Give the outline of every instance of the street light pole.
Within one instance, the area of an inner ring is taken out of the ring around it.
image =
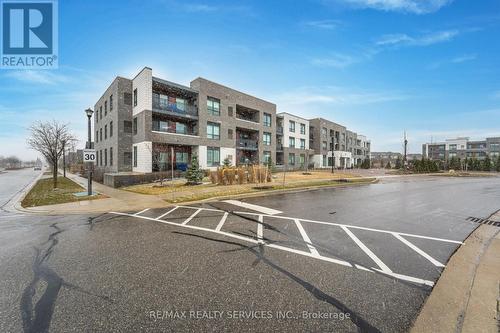
[[[89,108],[89,109],[85,110],[85,112],[88,118],[88,134],[87,149],[92,149],[91,141],[91,119],[93,112],[93,110]],[[92,162],[88,162],[87,164],[88,186],[88,196],[92,196]]]
[[[65,145],[66,141],[64,139],[62,142],[63,150],[62,148],[63,152],[63,177],[66,178],[66,167],[65,152],[66,152],[65,149]]]

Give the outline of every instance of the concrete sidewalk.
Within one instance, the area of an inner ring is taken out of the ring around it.
[[[489,332],[496,333],[500,331],[500,315],[499,311],[500,293],[499,287],[500,279],[500,228],[487,225],[480,225],[467,239],[464,243],[451,258],[439,280],[425,304],[411,331],[412,332]],[[500,211],[489,219],[500,221]]]
[[[102,199],[94,199],[46,206],[42,206],[26,208],[18,208],[18,210],[31,213],[40,213],[53,215],[68,214],[97,213],[103,213],[111,211],[138,211],[147,208],[151,208],[164,207],[169,205],[159,197],[154,195],[145,195],[117,189],[106,186],[96,182],[92,182],[93,191],[109,197]],[[67,177],[87,189],[87,179],[67,172]]]

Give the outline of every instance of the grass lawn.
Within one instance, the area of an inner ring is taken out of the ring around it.
[[[288,172],[285,178],[285,182],[283,185],[283,173],[273,174],[273,181],[269,183],[257,184],[253,184],[217,185],[209,183],[194,186],[186,185],[185,180],[177,180],[173,184],[168,182],[162,187],[157,184],[147,184],[135,185],[123,188],[125,190],[137,193],[152,195],[158,195],[164,200],[171,203],[177,203],[201,200],[218,197],[224,197],[237,195],[280,190],[289,190],[316,187],[324,187],[363,184],[369,183],[375,180],[374,178],[366,178],[356,177],[350,174],[335,173],[334,175],[328,172],[318,171],[305,176],[302,172]]]
[[[53,189],[53,178],[47,178],[39,180],[24,199],[21,204],[24,207],[29,207],[58,204],[83,200],[87,200],[87,197],[76,197],[72,194],[86,190],[70,179],[60,176],[58,179],[58,188]],[[101,195],[97,195],[92,199],[98,199],[104,197]]]

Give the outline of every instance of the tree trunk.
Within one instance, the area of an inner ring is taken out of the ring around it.
[[[58,165],[57,161],[58,160],[54,161],[53,166],[53,188],[56,189],[57,187],[57,177]]]

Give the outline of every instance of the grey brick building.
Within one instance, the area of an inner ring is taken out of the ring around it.
[[[423,157],[435,160],[440,160],[445,161],[455,157],[462,159],[469,158],[484,159],[487,155],[492,159],[496,159],[500,154],[500,137],[493,137],[474,141],[467,137],[462,137],[454,139],[447,139],[443,142],[425,143],[422,147],[422,153]]]

